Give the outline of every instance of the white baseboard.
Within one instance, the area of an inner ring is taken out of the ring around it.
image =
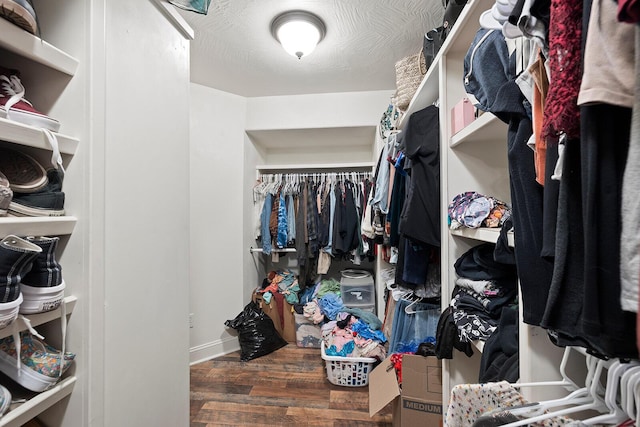
[[[208,343],[203,344],[190,348],[190,365],[192,365],[213,359],[213,358],[227,354],[236,351],[240,350],[239,342],[237,337],[229,337],[224,339],[218,340]]]

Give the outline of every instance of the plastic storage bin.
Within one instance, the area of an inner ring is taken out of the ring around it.
[[[353,387],[367,386],[369,382],[369,373],[373,370],[373,366],[376,361],[375,358],[341,357],[335,356],[327,356],[325,352],[325,344],[323,340],[321,343],[321,356],[326,364],[327,377],[330,382],[335,385]]]
[[[342,300],[345,306],[350,307],[355,307],[363,309],[370,309],[375,307],[375,287],[373,277],[369,271],[349,269],[341,271],[341,276],[340,287]]]

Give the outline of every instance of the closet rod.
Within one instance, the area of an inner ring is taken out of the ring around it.
[[[347,171],[358,171],[355,169],[366,169],[371,170],[375,166],[374,162],[371,161],[367,162],[339,163],[311,164],[305,164],[257,165],[256,170],[261,173],[270,172],[282,172],[286,171],[309,172],[315,172],[326,171],[327,169],[338,172]]]

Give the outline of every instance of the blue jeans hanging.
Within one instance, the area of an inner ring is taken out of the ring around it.
[[[437,326],[440,315],[440,306],[436,304],[424,303],[415,303],[410,309],[416,313],[409,314],[405,312],[405,308],[413,302],[401,299],[396,304],[388,353],[403,352],[408,352],[415,353],[420,343],[425,342],[435,342],[435,338]]]

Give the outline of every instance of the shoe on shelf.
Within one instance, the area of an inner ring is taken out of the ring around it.
[[[11,190],[9,182],[5,175],[0,171],[0,217],[7,215],[9,205],[12,199],[13,191]]]
[[[34,9],[28,0],[0,0],[0,16],[32,34],[36,34],[38,27],[36,14]]]
[[[61,351],[48,344],[43,340],[26,331],[22,331],[20,334],[22,348],[27,348],[28,352],[39,351],[59,358]],[[74,352],[65,351],[63,356],[64,364],[62,370],[62,374],[69,368],[76,356]],[[60,372],[56,370],[56,376]]]
[[[9,187],[14,193],[31,193],[43,189],[46,185],[48,181],[47,175],[45,170],[41,164],[32,157],[22,152],[8,148],[0,147],[0,172],[2,172],[8,181]]]
[[[33,261],[42,250],[40,247],[21,238],[13,235],[8,235],[0,241],[0,328],[6,327],[17,318],[19,310],[19,305],[23,302],[23,297],[20,291],[20,283],[23,277],[30,269]]]
[[[0,108],[2,108],[8,119],[31,126],[47,129],[53,132],[57,132],[60,127],[60,123],[56,120],[35,109],[31,103],[24,98],[26,90],[22,84],[17,70],[10,70],[0,67]]]
[[[19,364],[14,336],[9,336],[0,340],[0,371],[26,389],[36,392],[41,392],[51,388],[71,365],[76,355],[67,351],[61,359],[60,352],[48,346],[55,351],[50,352],[41,341],[35,339],[27,332],[21,332],[19,337],[20,343]]]
[[[65,195],[62,191],[63,173],[59,170],[51,168],[47,172],[47,183],[44,188],[36,192],[26,193],[22,193],[14,191],[13,198],[9,206],[9,214],[13,216],[30,216],[34,217],[49,216],[63,216],[65,213],[64,207]]]
[[[33,260],[31,269],[22,279],[20,285],[20,289],[23,296],[23,301],[19,308],[19,312],[25,314],[41,313],[55,309],[59,307],[64,297],[65,282],[62,277],[61,268],[60,264],[56,261],[56,251],[59,241],[59,237],[30,236],[25,239],[43,249]]]
[[[12,398],[11,394],[7,388],[1,385],[0,386],[0,417],[6,413],[9,408],[10,404],[11,404]]]

